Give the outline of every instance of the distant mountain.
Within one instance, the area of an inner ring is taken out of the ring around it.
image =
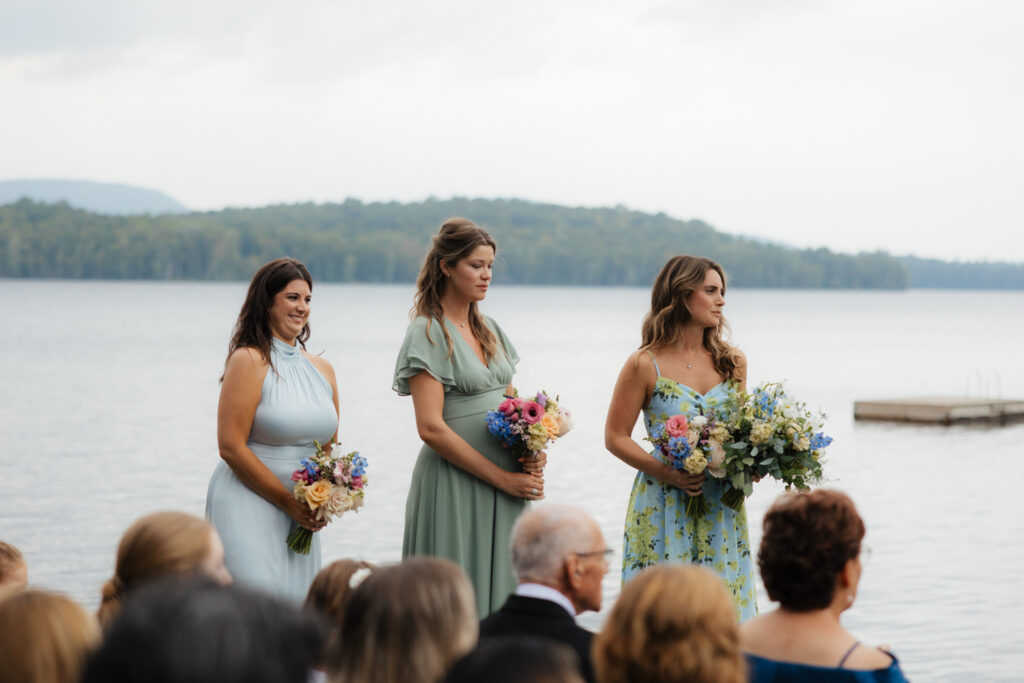
[[[74,207],[101,214],[120,215],[185,213],[189,211],[184,205],[166,194],[153,190],[120,184],[85,181],[37,179],[0,181],[0,205],[12,203],[25,197],[41,202],[54,203],[63,201]]]

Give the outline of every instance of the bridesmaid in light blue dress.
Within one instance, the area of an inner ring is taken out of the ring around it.
[[[720,265],[705,258],[678,255],[667,262],[654,283],[651,309],[643,321],[641,349],[631,355],[619,375],[606,421],[605,438],[609,451],[637,470],[625,520],[622,576],[623,584],[649,565],[667,562],[682,562],[700,565],[717,572],[730,592],[740,621],[756,616],[757,608],[745,508],[737,512],[720,502],[730,484],[703,473],[693,476],[666,463],[657,449],[644,449],[631,436],[641,410],[648,433],[674,415],[709,415],[728,397],[730,380],[743,388],[746,378],[746,360],[742,352],[723,341],[725,274]],[[703,494],[710,511],[702,518],[690,518],[686,512],[687,496]]]
[[[316,519],[306,504],[293,498],[291,476],[302,459],[315,453],[314,439],[325,445],[335,440],[338,420],[337,386],[333,369],[328,362],[305,351],[313,280],[304,265],[292,259],[278,259],[261,267],[251,282],[230,343],[218,409],[218,440],[221,459],[210,480],[205,513],[220,535],[225,548],[225,563],[235,580],[291,602],[301,603],[320,565],[320,542],[316,534],[309,555],[296,554],[286,546],[286,538],[296,525],[318,532],[325,524]]]

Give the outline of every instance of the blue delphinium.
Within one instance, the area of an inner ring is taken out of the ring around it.
[[[499,438],[504,446],[509,447],[514,446],[517,442],[513,434],[508,418],[501,412],[496,410],[487,412],[486,420],[488,431],[493,435]]]
[[[809,450],[813,452],[820,450],[828,446],[833,442],[833,438],[825,435],[821,432],[813,434],[810,440]]]

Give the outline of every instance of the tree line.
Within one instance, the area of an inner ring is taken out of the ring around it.
[[[286,254],[304,262],[319,281],[385,283],[414,281],[432,234],[450,216],[467,216],[489,231],[499,244],[495,276],[497,282],[548,285],[649,285],[667,257],[680,253],[702,254],[722,263],[734,286],[761,287],[900,289],[915,285],[906,262],[883,252],[843,254],[824,249],[795,249],[720,233],[699,220],[686,221],[620,208],[576,208],[522,201],[454,198],[411,203],[365,203],[352,199],[332,204],[305,203],[182,214],[111,216],[74,209],[65,203],[47,204],[25,199],[0,207],[0,277],[195,280],[247,280],[263,262]],[[967,277],[950,286],[969,286]],[[931,283],[937,266],[928,271]]]

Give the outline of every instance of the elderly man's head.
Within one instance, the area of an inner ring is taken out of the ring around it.
[[[510,543],[513,568],[520,583],[536,583],[552,587],[566,595],[579,613],[588,610],[600,610],[602,597],[601,582],[608,570],[607,551],[600,529],[596,521],[580,509],[572,506],[542,505],[531,509],[521,515],[512,529]]]

